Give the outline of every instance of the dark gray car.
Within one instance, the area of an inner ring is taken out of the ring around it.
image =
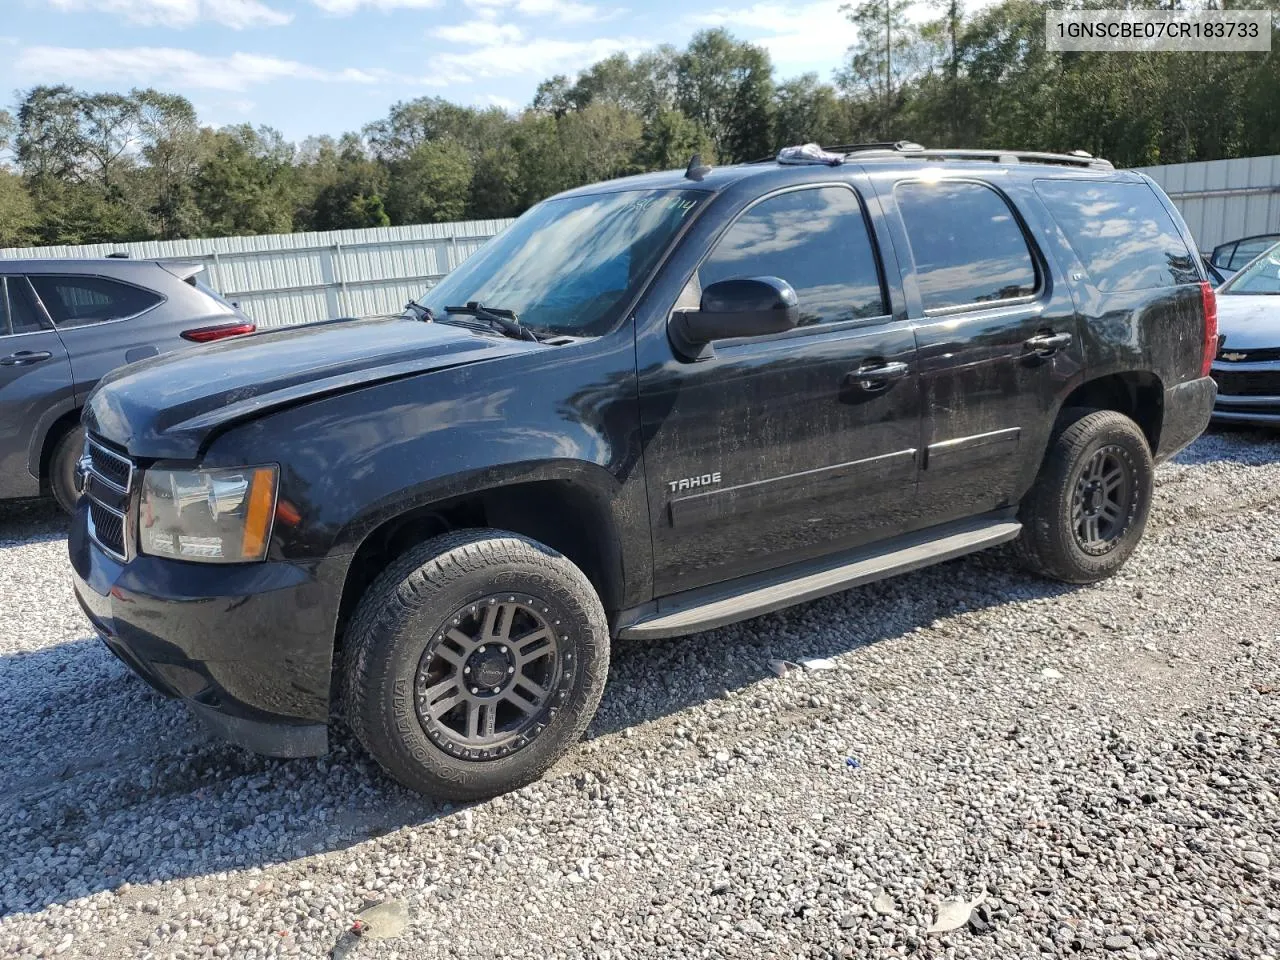
[[[197,343],[253,331],[253,322],[199,281],[202,265],[108,258],[96,260],[0,260],[0,499],[52,495],[69,512],[76,502],[76,467],[84,442],[79,409],[99,378],[118,366]]]

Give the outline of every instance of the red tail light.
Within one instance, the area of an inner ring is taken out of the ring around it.
[[[1211,365],[1216,356],[1218,345],[1218,325],[1216,293],[1211,284],[1207,282],[1201,282],[1201,289],[1205,320],[1204,340],[1201,376],[1206,378],[1210,373]]]
[[[181,332],[181,337],[187,340],[198,343],[208,343],[229,337],[247,334],[255,332],[257,326],[252,323],[234,323],[197,328]]]

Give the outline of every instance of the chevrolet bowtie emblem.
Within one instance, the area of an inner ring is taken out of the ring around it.
[[[1221,353],[1221,359],[1231,362],[1239,362],[1244,360],[1247,358],[1247,354],[1238,352]]]

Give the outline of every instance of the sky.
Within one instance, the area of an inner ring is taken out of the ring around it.
[[[21,91],[41,83],[66,83],[90,91],[119,91],[148,86],[188,96],[205,124],[267,123],[295,141],[310,135],[343,133],[385,115],[392,103],[421,96],[441,96],[462,104],[518,110],[528,104],[539,81],[559,72],[570,75],[617,51],[634,54],[665,42],[682,47],[696,30],[719,25],[770,50],[780,79],[812,70],[828,80],[855,37],[836,0],[491,0],[0,0],[0,105],[13,107]]]

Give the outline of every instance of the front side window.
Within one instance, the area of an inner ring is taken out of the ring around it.
[[[1033,295],[1037,287],[1037,271],[1023,232],[1006,200],[990,187],[972,182],[943,180],[938,182],[906,181],[896,185],[893,192],[907,233],[924,308],[930,310],[976,305],[989,305]]]
[[[884,299],[876,257],[858,196],[846,187],[830,186],[789,191],[763,200],[747,210],[726,231],[698,271],[697,280],[702,290],[714,282],[736,278],[774,276],[786,281],[797,292],[801,326],[883,316],[889,312]]]
[[[137,315],[162,302],[163,298],[153,292],[103,277],[87,276],[35,274],[28,278],[57,327],[64,328],[123,319]]]
[[[446,306],[479,302],[487,307],[515,311],[521,323],[540,334],[594,336],[610,330],[683,226],[692,219],[707,194],[691,190],[643,190],[586,195],[548,200],[536,206],[427,292],[419,301],[439,319],[447,318]]]
[[[1263,255],[1231,279],[1218,291],[1220,295],[1276,295],[1280,294],[1280,244],[1275,244]]]
[[[38,332],[46,329],[46,323],[41,319],[24,277],[0,277],[0,335]]]
[[[1147,183],[1079,180],[1037,180],[1034,187],[1080,260],[1093,284],[1102,292],[1148,289],[1201,282],[1194,258],[1167,209]]]

